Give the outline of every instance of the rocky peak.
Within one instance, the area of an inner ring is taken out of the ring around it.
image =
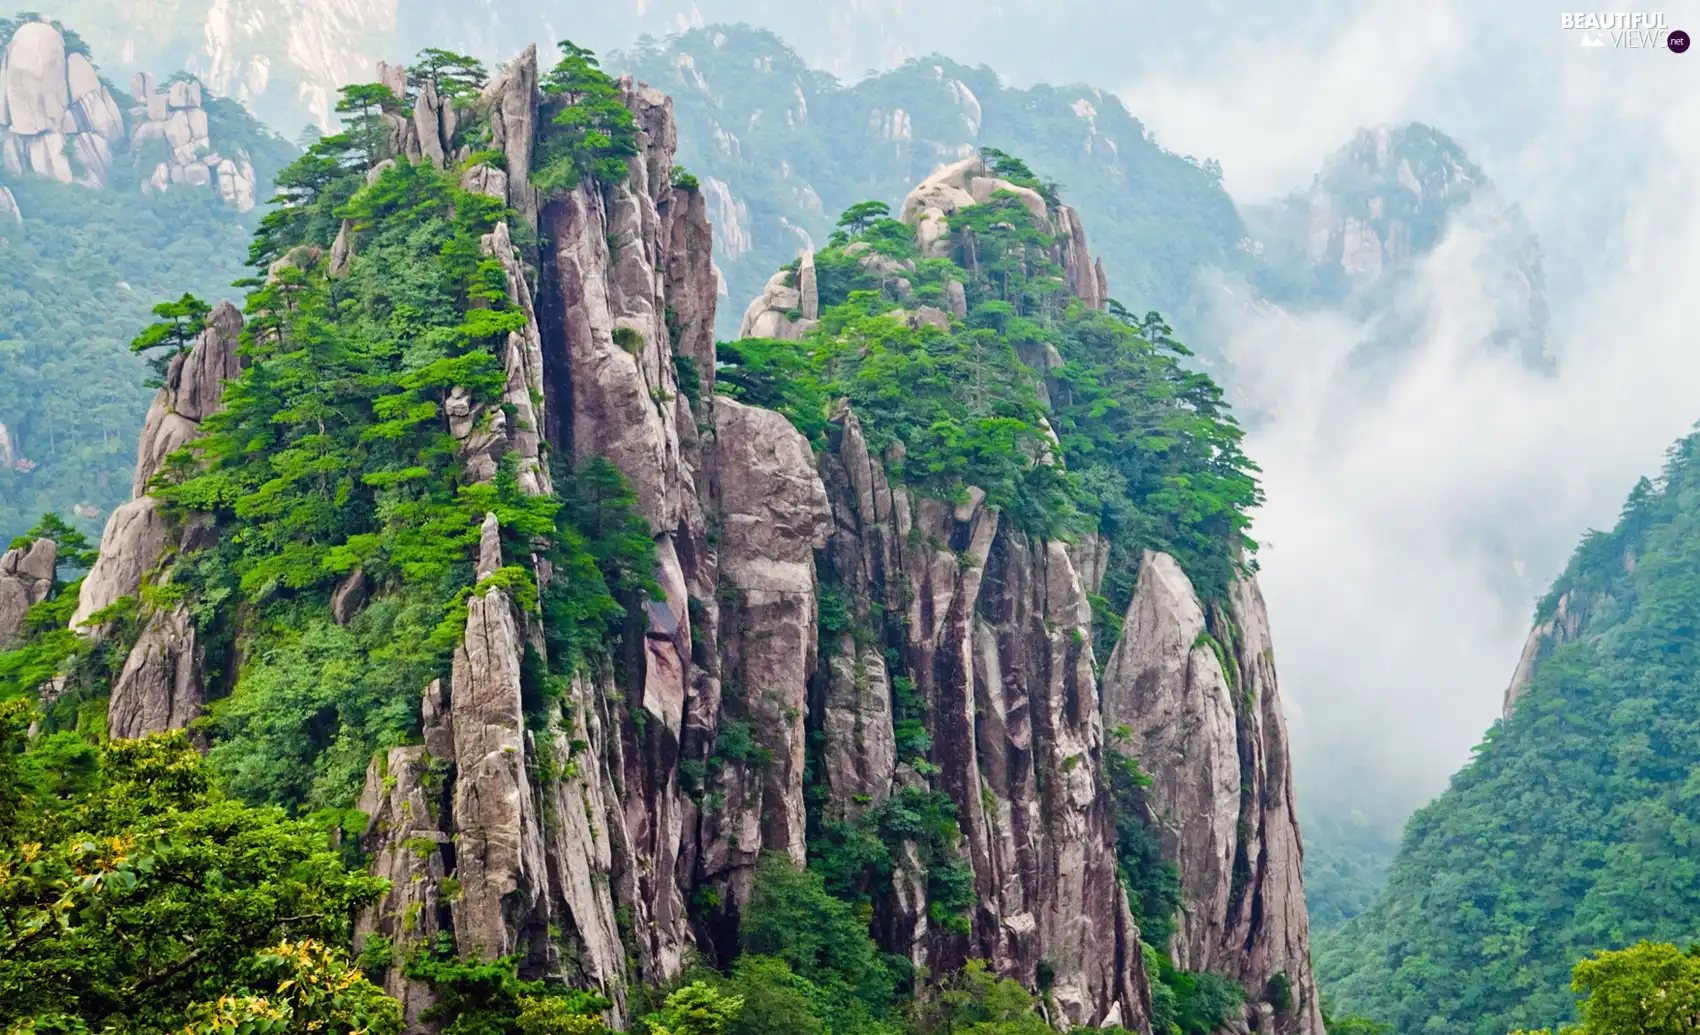
[[[132,89],[139,104],[130,111],[134,126],[129,143],[139,158],[149,154],[149,141],[162,141],[168,151],[143,184],[143,190],[165,191],[175,184],[216,189],[226,201],[245,213],[256,206],[256,175],[247,155],[240,152],[230,158],[213,151],[207,112],[203,107],[201,82],[188,78],[175,78],[161,87],[151,75],[139,72],[133,79]]]
[[[157,570],[169,551],[204,546],[209,532],[205,522],[192,519],[182,526],[174,525],[146,489],[165,458],[200,435],[200,422],[220,408],[225,382],[239,374],[242,363],[237,353],[243,317],[227,301],[213,308],[194,346],[171,357],[165,381],[151,405],[139,440],[134,497],[112,513],[104,530],[96,563],[85,579],[70,627],[87,635],[102,636],[105,630],[88,624],[90,617],[127,597],[139,596],[145,581],[168,582],[172,572]],[[180,604],[142,613],[140,633],[111,689],[107,724],[113,737],[136,737],[153,732],[183,728],[199,715],[204,699],[199,633],[185,606]]]
[[[1365,314],[1388,310],[1393,293],[1452,232],[1468,235],[1470,247],[1459,253],[1481,283],[1492,286],[1485,296],[1496,310],[1490,341],[1538,366],[1547,363],[1545,336],[1548,316],[1542,258],[1534,233],[1515,205],[1509,205],[1456,141],[1424,124],[1412,123],[1364,129],[1326,161],[1308,189],[1275,203],[1247,208],[1245,219],[1268,268],[1309,270],[1306,286],[1297,298],[1276,298],[1278,302],[1346,304]]]

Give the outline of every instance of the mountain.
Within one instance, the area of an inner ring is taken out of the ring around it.
[[[1555,1025],[1575,1016],[1569,968],[1589,953],[1647,939],[1685,944],[1700,939],[1700,874],[1694,843],[1700,824],[1700,701],[1695,623],[1700,435],[1673,445],[1658,482],[1643,479],[1630,496],[1613,531],[1589,533],[1538,608],[1530,640],[1507,694],[1506,711],[1444,794],[1413,816],[1375,908],[1318,940],[1318,965],[1327,993],[1343,1006],[1392,1024],[1398,1032],[1492,1032]]]
[[[969,68],[941,56],[923,57],[847,86],[812,68],[778,36],[742,25],[714,25],[612,55],[608,64],[672,93],[680,113],[680,157],[703,181],[716,233],[717,259],[733,300],[757,293],[768,271],[829,236],[836,213],[869,198],[895,206],[913,184],[937,168],[991,147],[1022,155],[1034,170],[1061,183],[1094,229],[1094,244],[1121,296],[1132,307],[1161,310],[1184,329],[1204,304],[1196,276],[1207,267],[1241,268],[1242,222],[1220,184],[1220,168],[1162,150],[1114,95],[1089,86],[1010,88],[988,67]]]
[[[1541,250],[1534,233],[1515,206],[1507,203],[1458,143],[1430,126],[1416,123],[1365,129],[1329,158],[1308,189],[1272,203],[1248,207],[1244,215],[1261,263],[1254,278],[1260,295],[1289,309],[1331,309],[1381,324],[1363,350],[1366,363],[1406,347],[1429,313],[1410,310],[1400,297],[1424,259],[1451,236],[1468,238],[1475,247],[1463,257],[1496,305],[1482,333],[1484,347],[1504,351],[1535,367],[1551,366],[1546,340],[1548,310]]]
[[[58,866],[94,833],[112,837],[124,877],[71,883],[75,895],[121,894],[137,912],[95,908],[2,944],[0,1019],[257,1017],[341,1010],[414,1031],[509,1010],[493,1029],[599,1031],[642,1019],[667,1031],[1121,1027],[1143,1033],[1319,1033],[1287,738],[1268,627],[1245,529],[1259,490],[1217,386],[1185,366],[1159,318],[1136,318],[1111,302],[1081,214],[1016,156],[969,156],[930,173],[896,208],[854,207],[827,241],[771,274],[744,319],[766,335],[715,345],[717,297],[706,189],[677,163],[674,103],[658,89],[604,76],[582,51],[545,72],[529,48],[494,77],[454,57],[347,91],[347,132],[320,140],[280,178],[289,199],[255,233],[245,308],[180,301],[143,335],[162,383],[141,429],[133,498],[112,513],[95,556],[49,518],[0,559],[0,695],[7,703],[0,779],[0,853]],[[218,869],[218,882],[172,879],[188,850]],[[131,918],[164,915],[179,936],[133,938]]]
[[[91,534],[130,491],[136,428],[151,395],[141,384],[145,367],[127,348],[157,299],[189,291],[216,299],[243,273],[241,257],[259,218],[254,204],[295,150],[269,134],[236,102],[203,94],[199,83],[181,76],[163,84],[139,75],[134,97],[101,78],[81,37],[60,25],[28,18],[0,21],[0,245],[0,537],[19,535],[46,509],[61,513]]]

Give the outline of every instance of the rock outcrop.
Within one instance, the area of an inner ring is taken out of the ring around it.
[[[507,378],[498,404],[457,388],[443,394],[443,417],[468,482],[489,482],[514,459],[524,492],[549,494],[552,469],[576,479],[622,473],[655,550],[652,597],[629,609],[618,648],[539,685],[538,663],[551,646],[519,568],[546,594],[559,578],[539,542],[485,519],[451,673],[423,690],[420,745],[390,749],[367,771],[365,847],[393,888],[357,925],[363,941],[381,933],[403,951],[444,933],[467,956],[519,956],[522,977],[556,977],[606,994],[611,1026],[625,1023],[628,982],[668,983],[694,958],[725,960],[761,854],[808,860],[813,819],[877,825],[890,806],[925,808],[945,819],[890,842],[891,880],[875,889],[871,928],[883,948],[939,975],[975,958],[1045,994],[1046,1017],[1059,1028],[1118,1025],[1150,1035],[1153,1002],[1138,928],[1118,872],[1116,823],[1106,778],[1107,725],[1130,725],[1157,780],[1150,803],[1190,891],[1175,960],[1238,978],[1254,999],[1242,1026],[1270,1035],[1318,1035],[1284,733],[1261,601],[1249,583],[1205,609],[1172,560],[1151,556],[1105,679],[1096,676],[1091,602],[1108,560],[1104,544],[1036,539],[974,488],[947,502],[897,480],[903,444],[875,449],[855,407],[841,400],[813,442],[780,414],[714,394],[716,282],[705,198],[672,176],[677,133],[668,97],[625,79],[618,88],[639,132],[625,179],[538,194],[529,175],[542,121],[535,50],[527,50],[468,108],[458,109],[388,65],[379,77],[414,105],[390,122],[394,159],[449,163],[458,119],[484,119],[503,164],[462,170],[464,187],[507,200],[517,214],[484,237],[482,251],[501,265],[508,303],[528,318],[499,348]],[[175,360],[143,434],[135,502],[112,521],[94,598],[110,602],[170,573],[172,555],[217,530],[171,527],[144,492],[163,457],[193,439],[238,361],[221,349],[238,324],[218,313],[194,351]],[[948,216],[1006,189],[1050,228],[1066,286],[1093,307],[1108,297],[1076,214],[1038,192],[988,175],[975,158],[932,177],[903,210],[937,255],[949,253]],[[201,704],[196,629],[180,609],[145,615],[110,721],[128,733],[179,724]],[[797,337],[822,316],[813,254],[805,254],[747,310],[747,333]],[[932,342],[968,313],[963,284],[920,306],[906,265],[862,246],[856,260],[883,279],[905,320]],[[349,270],[356,240],[346,233],[327,256],[303,247],[282,262]],[[328,602],[338,622],[387,589],[352,578]],[[430,996],[393,969],[385,979],[417,1031]]]
[[[915,228],[917,243],[925,257],[949,257],[953,250],[948,218],[963,208],[985,203],[1002,191],[1014,196],[1042,226],[1048,226],[1056,240],[1054,258],[1062,268],[1071,292],[1090,308],[1104,310],[1108,301],[1108,286],[1101,263],[1089,255],[1083,223],[1077,211],[1063,204],[1050,205],[1038,191],[995,176],[982,156],[973,156],[940,167],[907,195],[898,215],[902,222]]]
[[[4,649],[18,637],[28,610],[48,598],[54,586],[58,544],[49,539],[36,539],[27,546],[20,546],[9,549],[0,557],[0,651]]]
[[[1105,723],[1127,731],[1123,749],[1155,780],[1146,801],[1160,833],[1164,857],[1178,864],[1183,903],[1171,950],[1177,967],[1223,973],[1237,979],[1249,994],[1244,1027],[1261,1032],[1321,1032],[1319,1003],[1309,961],[1308,928],[1302,889],[1302,857],[1286,737],[1264,604],[1254,581],[1235,581],[1225,605],[1203,606],[1181,567],[1168,555],[1146,551],[1119,641],[1103,673]]]
[[[191,79],[174,79],[161,89],[152,75],[139,73],[133,78],[132,89],[139,104],[130,112],[134,124],[129,143],[138,156],[149,155],[149,142],[162,141],[167,154],[157,163],[142,189],[164,191],[177,184],[218,190],[224,200],[245,213],[256,206],[257,177],[248,156],[240,151],[228,157],[213,151],[208,115],[203,106],[201,82]]]
[[[16,225],[22,225],[23,219],[23,212],[10,188],[0,185],[0,221],[9,221]],[[9,461],[5,460],[6,453],[0,449],[0,467],[9,466]]]
[[[762,294],[750,303],[740,325],[739,337],[799,340],[817,325],[819,308],[813,252],[805,252],[795,269],[788,268],[780,270],[769,279]]]
[[[1559,647],[1581,639],[1592,612],[1592,602],[1573,590],[1560,595],[1550,615],[1533,624],[1502,700],[1502,715],[1509,718],[1516,702],[1532,680],[1537,667]]]
[[[239,374],[242,362],[237,353],[242,315],[226,301],[213,308],[194,346],[171,357],[165,380],[149,410],[138,445],[134,498],[113,512],[105,528],[97,561],[85,579],[70,627],[90,636],[105,636],[104,628],[90,623],[91,617],[127,598],[139,597],[144,585],[170,582],[170,558],[175,552],[199,548],[214,532],[203,519],[174,525],[146,489],[167,456],[190,443],[199,433],[200,423],[220,408],[225,382]],[[187,727],[204,705],[202,648],[192,616],[180,604],[155,610],[142,609],[138,636],[112,688],[108,711],[108,728],[114,737],[137,737],[154,732]]]

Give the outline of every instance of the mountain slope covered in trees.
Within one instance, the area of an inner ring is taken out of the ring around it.
[[[0,1022],[40,1029],[521,1032],[1023,1032],[1082,1027],[1193,1035],[1244,1024],[1275,1035],[1318,1033],[1284,722],[1246,524],[1259,490],[1221,397],[1154,312],[1139,318],[1112,301],[1077,212],[1018,158],[988,149],[927,177],[895,217],[880,203],[853,205],[821,252],[774,272],[746,316],[762,332],[716,348],[710,230],[701,186],[673,161],[677,127],[664,93],[602,74],[591,54],[567,44],[552,70],[526,50],[498,75],[441,50],[344,92],[345,131],[318,141],[278,178],[283,197],[254,235],[244,309],[179,297],[136,337],[161,383],[140,433],[136,495],[111,515],[97,552],[48,516],[0,559],[0,760]]]
[[[1328,991],[1340,1005],[1392,1024],[1397,1031],[1481,1035],[1567,1023],[1576,1009],[1566,978],[1573,963],[1594,950],[1617,948],[1645,939],[1682,944],[1700,940],[1700,626],[1700,435],[1673,445],[1658,481],[1643,480],[1631,494],[1613,531],[1589,533],[1540,606],[1515,698],[1448,790],[1412,818],[1380,901],[1368,912],[1319,939],[1318,965]]]

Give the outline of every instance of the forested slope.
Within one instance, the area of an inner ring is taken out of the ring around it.
[[[1685,945],[1700,935],[1700,575],[1700,435],[1673,445],[1661,477],[1637,485],[1613,531],[1589,533],[1537,611],[1536,624],[1506,717],[1494,726],[1448,791],[1412,818],[1381,901],[1367,914],[1319,939],[1318,965],[1328,991],[1345,1007],[1391,1023],[1400,1031],[1483,1035],[1559,1024],[1575,1014],[1567,977],[1573,964],[1590,952],[1650,939]]]

